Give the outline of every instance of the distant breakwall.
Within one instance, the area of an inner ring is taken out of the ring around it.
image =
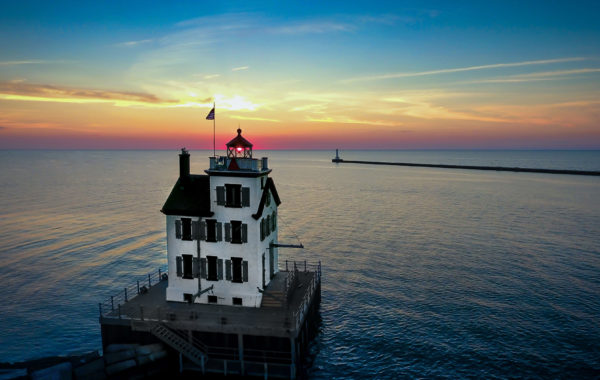
[[[414,163],[392,162],[370,161],[344,160],[335,157],[331,162],[338,163],[369,164],[370,165],[389,165],[398,166],[419,167],[438,168],[475,170],[496,171],[519,172],[535,173],[556,174],[576,175],[595,176],[600,176],[600,171],[571,170],[563,169],[547,169],[529,168],[511,167],[489,166],[458,165],[438,164],[424,164]]]

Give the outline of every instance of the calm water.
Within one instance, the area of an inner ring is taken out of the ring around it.
[[[280,209],[280,241],[294,243],[296,233],[307,250],[280,250],[283,258],[324,262],[322,332],[314,348],[316,356],[310,373],[316,378],[474,378],[539,377],[598,378],[600,369],[600,178],[574,176],[355,165],[330,163],[331,152],[267,152],[282,202]],[[177,151],[123,152],[0,151],[0,282],[3,286],[0,310],[0,362],[101,348],[97,304],[112,292],[166,263],[164,217],[159,211],[178,175]],[[353,159],[600,170],[600,152],[487,152],[435,151],[379,152],[342,152],[342,158]],[[209,152],[192,152],[192,171],[199,174],[207,165]]]

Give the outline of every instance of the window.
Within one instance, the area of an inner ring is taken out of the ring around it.
[[[215,256],[207,256],[207,264],[208,268],[207,273],[207,280],[212,281],[217,281],[218,279],[217,266],[217,257]]]
[[[271,197],[270,192],[268,189],[267,192],[266,200],[265,204],[267,207],[270,206],[271,201]]]
[[[231,221],[231,228],[232,232],[231,239],[231,243],[240,244],[242,243],[242,222],[240,221]]]
[[[240,283],[244,282],[242,280],[242,258],[231,258],[232,272],[232,282]]]
[[[183,276],[181,276],[185,279],[192,279],[193,277],[193,256],[191,255],[182,255],[183,261]]]
[[[233,184],[226,184],[225,186],[226,198],[226,202],[225,207],[241,207],[241,185]]]
[[[232,221],[228,223],[225,223],[225,241],[230,242],[235,244],[248,243],[248,225],[244,224],[240,221]]]
[[[216,186],[216,204],[228,207],[250,207],[250,187],[243,187],[239,184],[225,184],[225,186]]]
[[[209,295],[208,298],[208,303],[215,303],[216,305],[217,301],[217,296],[211,295]]]
[[[217,240],[217,221],[215,220],[206,220],[206,225],[207,229],[206,236],[206,241],[209,242],[216,242]]]
[[[181,219],[182,223],[182,240],[186,240],[191,241],[192,239],[192,227],[191,218],[183,218]]]
[[[183,296],[184,302],[193,303],[193,294],[188,293],[184,293]]]
[[[234,305],[242,306],[242,298],[234,297],[232,298],[233,304]]]
[[[176,273],[177,277],[181,277],[185,279],[192,279],[198,277],[199,273],[198,274],[199,268],[199,260],[191,255],[182,255],[176,257]]]

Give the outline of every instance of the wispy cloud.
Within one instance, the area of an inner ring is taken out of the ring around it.
[[[191,108],[195,107],[202,108],[213,108],[213,100],[217,106],[217,114],[223,110],[234,111],[256,111],[261,105],[250,100],[245,97],[238,95],[231,96],[220,94],[215,94],[214,98],[209,98],[199,101],[189,101],[177,103],[167,106],[173,108]]]
[[[24,65],[33,64],[43,64],[48,63],[48,61],[38,60],[15,60],[13,61],[0,61],[0,66]]]
[[[113,91],[78,88],[40,84],[32,84],[20,82],[0,82],[0,97],[4,99],[16,100],[44,101],[82,103],[101,102],[107,102],[114,103],[118,105],[156,105],[173,103],[173,100],[164,100],[152,94],[131,92]]]
[[[416,72],[404,72],[358,77],[345,79],[340,82],[345,83],[367,81],[372,81],[390,79],[436,75],[460,72],[495,69],[501,68],[527,66],[532,65],[540,65],[579,61],[586,60],[582,57],[571,57],[567,58],[540,60],[505,63],[500,63],[484,65],[455,68],[442,69]]]
[[[253,117],[241,115],[231,115],[230,117],[233,119],[243,120],[260,121],[274,122],[278,123],[282,121],[275,119],[258,117]]]
[[[307,21],[267,28],[267,32],[274,34],[319,34],[335,32],[347,32],[355,30],[356,26],[350,23],[337,22],[333,21],[327,21],[311,20]]]
[[[116,44],[116,46],[127,47],[131,47],[145,44],[153,42],[153,39],[145,39],[141,40],[129,41]]]
[[[477,80],[456,82],[455,84],[468,84],[501,83],[516,83],[540,81],[557,80],[576,75],[595,73],[600,72],[600,68],[581,68],[583,69],[562,70],[528,73],[508,76],[497,78],[483,79]]]
[[[512,77],[519,78],[527,78],[546,77],[561,76],[581,74],[600,72],[600,68],[580,68],[582,69],[562,70],[551,71],[532,73],[515,75]]]
[[[305,119],[310,122],[325,123],[351,124],[369,125],[384,126],[399,126],[404,124],[397,121],[371,120],[363,120],[355,119],[344,117],[330,117],[314,118],[309,116]]]
[[[242,66],[240,67],[236,67],[231,69],[231,71],[240,71],[249,69],[249,66]]]
[[[209,74],[211,75],[206,75],[202,78],[207,79],[212,79],[220,77],[220,74]]]

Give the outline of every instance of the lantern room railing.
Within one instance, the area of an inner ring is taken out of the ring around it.
[[[241,158],[239,157],[235,159],[240,171],[263,171],[268,170],[268,158],[264,157],[260,159],[248,158]],[[224,156],[209,157],[210,163],[209,170],[227,171],[232,159],[228,157]]]

